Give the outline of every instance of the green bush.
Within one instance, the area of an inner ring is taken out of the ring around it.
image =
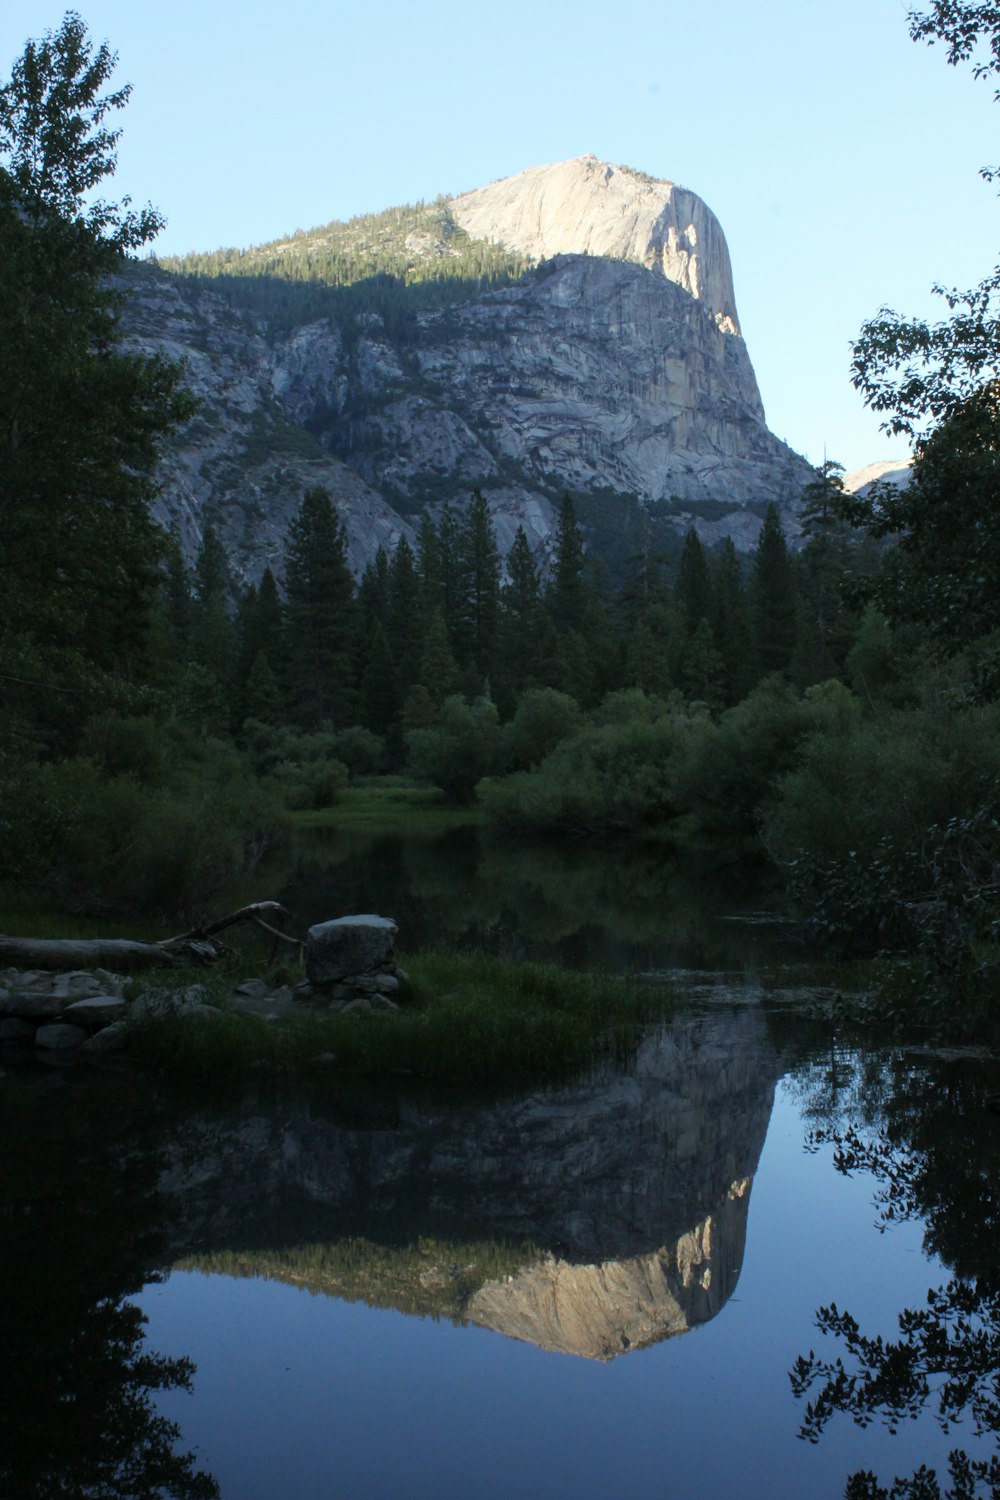
[[[637,721],[652,723],[670,712],[670,706],[663,698],[648,694],[639,688],[627,688],[608,693],[593,713],[594,722],[599,726]]]
[[[568,695],[550,688],[532,688],[523,693],[512,719],[504,728],[502,756],[505,765],[512,770],[526,770],[538,765],[557,744],[575,734],[582,727],[579,705]]]
[[[345,731],[338,735],[328,731],[302,733],[287,727],[278,728],[248,719],[243,726],[243,738],[250,761],[258,776],[270,778],[276,786],[284,806],[291,810],[320,810],[336,805],[349,778],[348,768],[337,754],[343,736],[349,734],[368,735],[365,730]]]
[[[347,767],[337,759],[318,759],[304,762],[284,761],[274,767],[271,774],[280,791],[284,804],[289,810],[304,811],[316,811],[335,806],[349,780]]]
[[[412,730],[406,736],[409,755],[409,769],[416,779],[439,787],[454,802],[468,803],[473,800],[477,783],[495,769],[501,749],[501,735],[496,707],[482,698],[470,703],[458,696],[451,696],[442,704],[438,727]]]
[[[358,775],[372,775],[384,770],[386,759],[386,747],[384,739],[363,726],[353,725],[335,733],[334,748],[336,758],[346,766],[351,781]]]
[[[1000,824],[1000,705],[957,709],[946,695],[930,691],[920,708],[886,713],[876,720],[818,727],[803,745],[800,764],[782,779],[764,818],[763,836],[770,853],[788,872],[792,895],[813,932],[844,952],[919,952],[926,962],[920,977],[924,1003],[941,991],[941,981],[948,977],[951,997],[994,984],[994,952],[1000,932]]]
[[[142,781],[134,772],[114,775],[92,758],[78,757],[46,764],[0,762],[0,877],[51,894],[67,911],[83,913],[139,913],[153,917],[173,916],[199,907],[250,871],[275,839],[281,821],[274,803],[236,754],[217,747],[199,760],[169,765],[169,776],[158,784]]]
[[[819,724],[802,743],[799,764],[782,777],[764,816],[763,832],[767,848],[780,865],[807,856],[815,861],[844,860],[850,853],[867,860],[882,844],[901,850],[918,848],[925,829],[971,815],[990,801],[992,787],[1000,775],[1000,705],[958,711],[944,703],[933,701],[917,709],[898,711],[873,720]]]
[[[689,721],[680,714],[667,716],[652,723],[635,720],[590,729],[558,745],[535,771],[518,773],[482,784],[477,793],[488,816],[506,827],[549,833],[631,830],[668,821],[677,811],[671,771],[677,748],[689,731]]]
[[[763,681],[744,701],[725,712],[717,723],[705,718],[693,722],[679,746],[672,774],[677,810],[692,815],[705,831],[740,841],[756,833],[760,810],[776,781],[792,768],[804,738],[824,711],[822,698],[804,699],[786,682],[774,676]]]

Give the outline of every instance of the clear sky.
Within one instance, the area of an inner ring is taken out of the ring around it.
[[[267,0],[175,0],[155,8],[130,0],[92,0],[79,8],[93,35],[119,52],[118,81],[132,83],[113,194],[154,203],[169,219],[156,248],[163,254],[264,242],[284,233],[421,198],[464,191],[528,167],[588,153],[684,184],[702,196],[721,221],[731,252],[739,313],[772,430],[816,463],[827,453],[849,468],[906,453],[905,440],[885,438],[848,381],[849,341],[882,304],[913,314],[937,313],[931,284],[972,285],[996,264],[999,202],[977,171],[1000,157],[992,86],[946,64],[943,51],[909,41],[904,0],[844,0],[822,7],[803,0],[501,0],[422,0]],[[0,9],[0,69],[4,78],[27,38],[59,25],[64,7],[10,0]]]

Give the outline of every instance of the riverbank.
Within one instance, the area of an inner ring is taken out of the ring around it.
[[[419,785],[402,775],[360,777],[342,791],[334,805],[320,810],[295,812],[289,815],[292,826],[301,828],[374,829],[388,832],[433,834],[461,826],[482,826],[486,820],[481,810],[473,806],[458,806],[448,802],[443,791],[435,787]]]
[[[237,1079],[248,1072],[318,1070],[371,1077],[405,1075],[451,1083],[521,1081],[567,1075],[601,1056],[627,1056],[645,1022],[670,1012],[674,1001],[671,986],[564,970],[552,965],[510,962],[487,956],[424,953],[406,957],[396,992],[334,997],[311,989],[298,968],[285,967],[250,977],[231,961],[214,970],[169,967],[130,978],[101,969],[64,974],[8,970],[0,974],[0,1037],[6,1046],[35,1049],[50,1061],[75,1062],[83,1059],[155,1069],[173,1076],[200,1080]]]

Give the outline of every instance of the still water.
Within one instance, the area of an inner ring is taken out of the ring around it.
[[[396,853],[411,875],[409,920],[450,921],[451,941],[468,916],[504,950],[617,954],[631,967],[684,966],[692,1000],[671,1024],[648,1032],[629,1064],[521,1094],[452,1098],[407,1087],[372,1090],[335,1077],[306,1087],[266,1086],[228,1100],[182,1097],[149,1080],[43,1068],[9,1053],[0,1086],[3,1128],[0,1487],[4,1500],[61,1495],[224,1497],[229,1500],[492,1497],[838,1497],[858,1471],[873,1471],[883,1488],[856,1478],[851,1495],[876,1497],[926,1464],[938,1476],[913,1495],[995,1495],[1000,1477],[955,1490],[948,1465],[995,1460],[1000,1397],[999,1068],[989,1057],[869,1043],[805,1017],[803,965],[777,967],[782,938],[710,904],[698,922],[692,895],[655,924],[664,881],[591,872],[601,897],[588,905],[575,870],[543,869],[541,914],[513,881],[500,890],[452,852],[434,877],[428,847]],[[364,861],[335,846],[336,877],[369,895]]]

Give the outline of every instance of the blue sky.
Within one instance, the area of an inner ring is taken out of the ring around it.
[[[995,265],[999,203],[977,170],[1000,156],[992,86],[946,65],[943,51],[910,42],[902,0],[842,0],[826,8],[794,0],[631,0],[477,3],[287,0],[235,5],[181,0],[151,9],[130,0],[96,0],[79,8],[93,35],[119,52],[118,80],[133,83],[113,192],[152,202],[169,218],[157,247],[161,253],[259,243],[293,230],[416,199],[467,190],[526,167],[588,153],[682,183],[702,196],[722,222],[731,251],[738,307],[771,429],[816,463],[825,453],[851,467],[905,453],[905,441],[885,439],[848,381],[849,341],[882,303],[916,315],[936,312],[931,284],[971,285]],[[58,25],[64,9],[16,0],[0,10],[0,70],[5,78],[26,39]]]

